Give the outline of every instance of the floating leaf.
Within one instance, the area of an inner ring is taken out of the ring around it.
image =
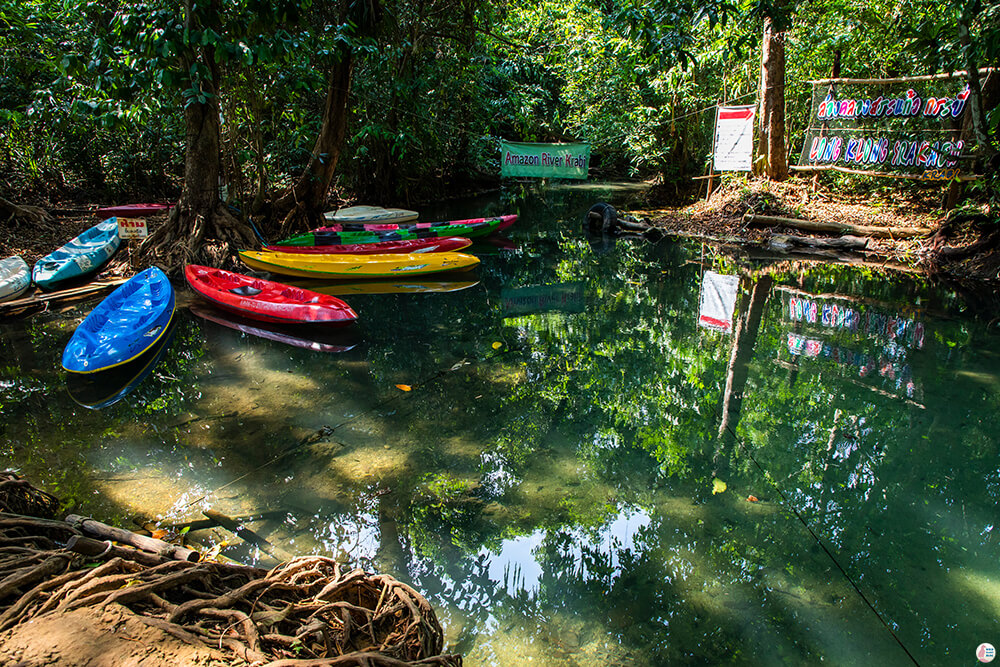
[[[748,495],[747,500],[749,502],[758,502],[759,500],[758,498],[752,495]]]
[[[151,536],[155,539],[163,539],[168,535],[168,531],[164,529],[159,529],[152,531]]]
[[[712,491],[713,495],[725,492],[728,488],[725,482],[717,478],[713,478],[712,485]]]
[[[498,349],[502,347],[503,343],[498,341],[496,341],[492,343],[492,347],[494,350]]]
[[[404,384],[396,384],[395,386],[399,389],[405,392],[408,392],[412,390],[412,387],[408,385]]]

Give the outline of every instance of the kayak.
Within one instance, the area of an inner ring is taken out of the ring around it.
[[[457,251],[467,247],[474,243],[471,239],[460,237],[437,237],[432,238],[336,245],[299,246],[291,245],[284,246],[278,245],[268,245],[264,248],[270,251],[314,254],[371,254],[394,253],[417,253]]]
[[[31,269],[21,256],[16,255],[0,260],[0,302],[14,300],[27,291],[31,283]]]
[[[478,264],[480,260],[473,256],[455,252],[433,253],[400,253],[361,255],[350,254],[332,255],[317,255],[267,251],[239,251],[240,258],[248,266],[255,269],[295,276],[315,278],[373,278],[406,275],[418,275],[469,268]]]
[[[167,328],[167,332],[151,347],[134,359],[126,363],[103,371],[85,374],[69,373],[66,380],[68,393],[76,403],[91,409],[101,409],[115,404],[139,386],[145,378],[149,376],[161,361],[169,349],[177,327],[177,320],[173,318]]]
[[[280,283],[213,268],[197,265],[186,265],[184,273],[189,286],[201,296],[221,308],[252,319],[270,322],[319,324],[350,323],[357,319],[357,315],[347,303],[335,297]]]
[[[175,312],[174,290],[166,275],[158,267],[151,267],[139,273],[120,286],[100,303],[75,330],[62,355],[62,367],[68,371],[78,373],[92,373],[122,365],[136,358],[155,344],[166,332]]]
[[[445,227],[455,227],[475,225],[496,219],[497,218],[476,218],[469,219],[421,223],[420,222],[384,223],[342,223],[321,227],[314,231],[329,231],[336,232],[359,231],[396,231],[405,229],[410,230],[418,230],[435,229]],[[501,223],[496,229],[502,229],[507,227],[517,220],[517,214],[505,216],[496,216],[501,219]]]
[[[403,209],[361,205],[344,208],[334,211],[329,211],[324,214],[325,219],[336,222],[375,222],[390,223],[412,221],[418,218],[418,212]]]
[[[357,346],[357,341],[345,338],[342,332],[348,330],[313,327],[308,327],[307,331],[298,325],[281,324],[250,320],[235,314],[222,312],[194,303],[189,309],[193,314],[208,321],[246,334],[271,340],[296,347],[330,353],[346,352]]]
[[[41,288],[50,290],[55,288],[62,282],[95,272],[107,261],[120,245],[121,240],[118,234],[117,218],[112,217],[97,224],[35,263],[32,273],[32,280]]]
[[[313,246],[370,243],[395,240],[420,239],[458,236],[468,238],[482,237],[511,225],[518,216],[513,215],[487,219],[469,224],[443,224],[411,229],[402,226],[398,229],[388,230],[348,231],[326,231],[322,228],[291,237],[273,244],[281,246]]]
[[[141,203],[135,204],[114,206],[97,209],[96,213],[103,218],[112,217],[145,217],[167,211],[174,206],[172,204]]]

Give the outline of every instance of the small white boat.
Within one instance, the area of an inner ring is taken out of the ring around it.
[[[373,222],[382,223],[398,223],[418,220],[418,213],[410,210],[395,208],[386,208],[375,206],[366,206],[362,205],[339,209],[339,210],[326,212],[323,217],[329,221],[343,223]]]
[[[14,300],[27,291],[31,283],[31,271],[24,259],[16,255],[0,260],[0,302]]]

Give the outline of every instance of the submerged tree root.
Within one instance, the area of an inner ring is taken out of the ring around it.
[[[101,610],[120,605],[139,617],[142,622],[188,644],[216,648],[250,664],[273,667],[334,666],[396,667],[418,665],[461,666],[461,655],[443,655],[443,631],[430,604],[417,591],[392,577],[346,568],[332,559],[316,556],[295,558],[269,571],[214,562],[165,561],[151,566],[123,556],[133,550],[119,547],[101,556],[86,556],[61,547],[79,531],[68,523],[0,512],[0,633],[39,618],[85,608]]]

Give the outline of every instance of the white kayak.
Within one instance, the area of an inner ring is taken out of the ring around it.
[[[366,206],[362,205],[344,208],[333,211],[326,212],[323,217],[329,221],[345,223],[356,222],[398,223],[418,220],[418,213],[410,210],[395,208],[386,208],[375,206]]]
[[[31,270],[25,260],[16,255],[0,260],[0,302],[14,300],[27,291],[31,283]]]

